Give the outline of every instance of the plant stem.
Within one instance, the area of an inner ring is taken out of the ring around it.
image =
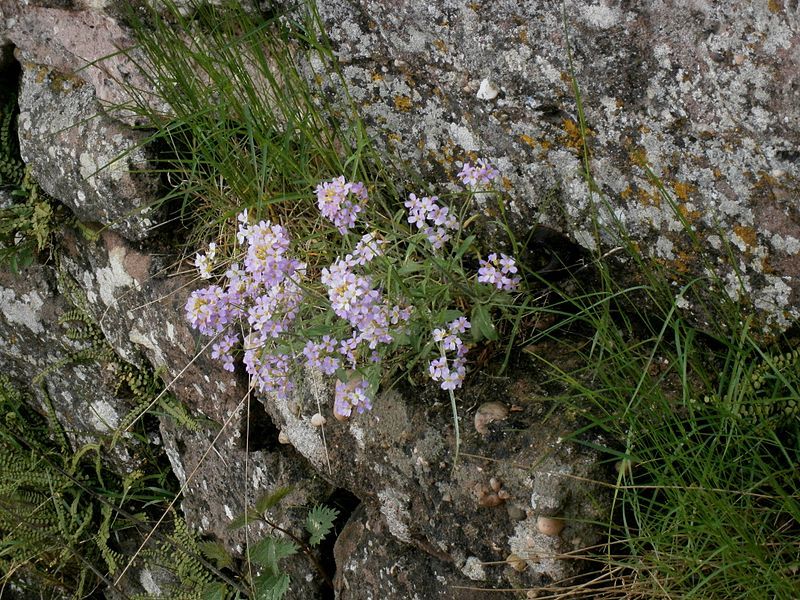
[[[293,540],[300,548],[303,552],[312,562],[317,570],[324,580],[327,586],[333,589],[333,583],[329,576],[307,543],[306,543],[300,539],[291,532],[281,527],[267,518],[268,517],[262,515],[263,521],[271,527],[283,533]]]

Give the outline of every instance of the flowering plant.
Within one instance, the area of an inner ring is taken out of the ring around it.
[[[476,274],[465,272],[462,256],[473,246],[474,236],[463,237],[464,225],[454,209],[433,196],[410,194],[404,208],[392,221],[361,219],[370,213],[366,185],[339,177],[316,187],[318,211],[342,236],[344,251],[324,266],[310,266],[299,258],[287,228],[265,219],[254,223],[247,209],[238,215],[237,250],[218,283],[192,292],[185,307],[190,324],[203,335],[214,336],[212,357],[221,360],[225,369],[233,372],[236,353],[243,353],[243,363],[256,390],[285,396],[293,387],[291,372],[294,365],[304,364],[336,378],[333,412],[340,419],[372,409],[372,400],[384,374],[403,362],[403,354],[414,354],[427,362],[427,374],[449,393],[463,385],[470,346],[464,335],[472,329],[472,342],[490,336],[493,329],[485,308],[477,300],[483,295],[517,290],[521,282],[514,258],[491,252]],[[466,164],[459,175],[465,186],[488,187],[500,174],[483,159],[475,166]],[[194,262],[202,279],[212,279],[222,268],[216,262],[219,249],[213,242],[205,253],[198,253]],[[475,329],[459,308],[475,305],[472,315],[481,321]],[[355,229],[373,227],[359,236]]]

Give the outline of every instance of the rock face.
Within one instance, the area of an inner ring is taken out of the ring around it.
[[[182,490],[181,508],[191,527],[237,554],[242,552],[245,534],[227,529],[231,520],[264,493],[290,485],[289,507],[273,513],[279,526],[300,535],[303,520],[291,506],[313,506],[345,489],[362,502],[337,537],[335,589],[338,598],[483,598],[485,589],[537,587],[573,577],[584,566],[572,556],[600,541],[591,523],[606,519],[609,500],[600,483],[610,477],[596,452],[562,439],[577,427],[564,415],[549,415],[545,391],[523,374],[499,383],[477,379],[459,395],[462,454],[456,463],[453,421],[448,400],[435,389],[407,389],[382,395],[373,412],[317,427],[310,419],[320,408],[329,415],[332,391],[318,373],[304,373],[290,398],[252,398],[242,369],[230,374],[209,358],[208,341],[192,333],[183,314],[186,298],[197,283],[181,272],[177,250],[150,230],[159,215],[148,208],[157,197],[157,180],[135,172],[147,166],[142,134],[106,105],[125,100],[116,80],[137,76],[124,60],[81,68],[129,40],[122,25],[89,1],[67,10],[45,1],[0,7],[0,40],[12,41],[22,65],[19,130],[22,155],[42,189],[70,208],[76,219],[58,229],[54,257],[18,275],[0,272],[0,366],[19,383],[31,383],[41,410],[54,413],[73,444],[104,443],[135,406],[110,379],[109,362],[151,372],[188,412],[190,425],[163,414],[148,434],[163,447]],[[618,244],[620,222],[649,256],[689,278],[699,275],[750,305],[764,325],[784,326],[800,314],[800,218],[796,201],[800,120],[796,75],[800,60],[796,6],[789,2],[635,3],[604,1],[559,3],[345,0],[319,2],[351,93],[378,144],[442,185],[453,180],[461,161],[484,155],[502,168],[519,234],[545,223],[588,248]],[[295,599],[324,595],[301,556],[289,565]],[[136,468],[135,445],[119,444],[109,458],[122,471]],[[92,337],[68,337],[64,325],[77,307]],[[582,137],[572,77],[580,86],[588,147]],[[475,428],[472,418],[491,401],[498,414]],[[587,159],[598,191],[591,193],[581,173]],[[91,348],[101,348],[106,363],[86,359]]]
[[[310,422],[319,405],[332,407],[332,392],[315,373],[310,373],[295,394],[284,400],[271,398],[266,401],[267,410],[295,448],[330,481],[348,489],[380,513],[391,536],[451,565],[473,582],[473,587],[501,588],[510,581],[523,588],[567,579],[583,568],[579,561],[558,560],[554,556],[590,547],[598,541],[597,532],[587,523],[601,518],[609,499],[600,487],[585,482],[607,480],[597,455],[561,439],[577,426],[557,417],[545,418],[546,404],[521,380],[512,387],[474,384],[459,391],[458,397],[475,402],[502,402],[513,410],[506,419],[490,422],[481,435],[472,425],[461,425],[462,455],[455,464],[452,413],[439,390],[387,393],[376,399],[374,410],[342,423],[331,421],[324,434]],[[567,525],[562,531],[543,534],[537,523],[539,517],[557,517]],[[526,563],[521,574],[504,561],[514,553]],[[461,408],[464,421],[472,420],[473,412]]]
[[[95,90],[81,79],[29,63],[25,66],[19,101],[19,129],[20,149],[23,160],[32,165],[33,173],[43,190],[64,202],[81,221],[97,221],[131,239],[143,239],[154,224],[157,182],[153,175],[140,173],[149,166],[141,146],[146,136],[142,133],[133,131],[107,116],[97,102]]]
[[[330,0],[318,4],[342,65],[343,76],[375,140],[380,140],[385,149],[435,180],[452,182],[462,160],[485,155],[501,167],[523,237],[537,222],[559,229],[587,248],[616,245],[621,224],[646,254],[675,271],[682,284],[695,277],[724,290],[760,317],[761,323],[783,327],[800,315],[800,222],[796,202],[800,172],[800,92],[795,74],[800,66],[800,19],[794,3],[781,1],[756,3],[743,0],[683,3],[666,0],[643,3],[613,1],[553,3],[506,1],[493,2]],[[589,145],[584,149],[573,81],[579,86]],[[593,194],[582,175],[586,157],[597,189]]]

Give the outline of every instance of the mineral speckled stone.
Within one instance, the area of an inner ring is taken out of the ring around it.
[[[154,175],[135,172],[149,168],[147,159],[141,147],[145,135],[125,127],[105,114],[96,99],[94,89],[79,78],[30,63],[24,63],[21,93],[19,99],[20,113],[18,118],[20,149],[23,160],[31,166],[34,177],[44,191],[66,204],[81,221],[103,223],[131,240],[146,238],[158,221],[158,213],[152,207],[156,200],[157,179]]]
[[[617,225],[624,226],[645,255],[675,271],[678,287],[698,276],[708,283],[680,298],[684,312],[701,325],[718,315],[702,313],[696,300],[723,289],[757,317],[760,325],[781,329],[800,314],[800,219],[795,201],[800,191],[800,95],[795,76],[800,68],[800,18],[794,3],[733,0],[687,4],[668,0],[641,3],[568,1],[561,3],[502,0],[492,3],[413,0],[401,3],[382,0],[330,0],[319,6],[342,66],[345,80],[377,143],[434,182],[453,182],[462,162],[477,155],[489,157],[500,167],[522,238],[537,222],[552,226],[588,248],[617,246]],[[583,149],[572,77],[581,88],[593,177],[606,199],[592,193],[582,176]],[[650,172],[672,199],[665,199]]]

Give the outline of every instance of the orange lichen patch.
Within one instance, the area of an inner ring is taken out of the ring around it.
[[[695,188],[690,184],[676,181],[672,183],[673,189],[676,197],[683,201],[687,201],[690,194],[694,192]]]
[[[629,184],[625,189],[620,192],[620,197],[624,200],[628,200],[633,194],[634,193],[632,188]]]
[[[693,260],[693,255],[692,253],[680,250],[674,250],[675,258],[671,260],[667,261],[669,269],[677,274],[682,274],[684,275],[690,272],[690,266]]]
[[[520,29],[519,33],[518,31],[518,36],[519,40],[523,43],[527,43],[528,41],[528,33],[526,29]]]
[[[784,9],[783,0],[768,0],[768,9],[771,13],[775,14],[780,12]]]
[[[382,74],[378,73],[373,73],[371,79],[372,77],[372,81],[379,82],[377,81],[382,81],[384,80],[384,76]]]
[[[396,109],[405,112],[411,109],[413,104],[411,98],[407,96],[403,95],[398,95],[394,97],[394,105]]]
[[[510,179],[506,177],[502,177],[502,186],[504,190],[509,191],[513,188],[513,187],[512,183]]]
[[[661,201],[661,195],[657,192],[651,192],[641,187],[637,189],[637,196],[640,203],[645,206],[651,206],[660,207]]]
[[[389,133],[387,137],[388,140],[393,143],[400,144],[402,141],[402,137],[400,134],[396,133]]]
[[[584,149],[584,136],[583,136],[579,125],[573,119],[562,119],[562,127],[564,130],[566,135],[560,140],[565,146],[572,149],[578,154],[582,154]],[[592,131],[588,129],[584,132],[587,138],[593,135]]]
[[[722,177],[722,173],[720,169],[718,168],[714,168],[712,172],[715,178],[718,179]]]
[[[697,210],[689,210],[685,204],[679,204],[677,207],[678,212],[680,213],[684,220],[688,222],[692,222],[696,221],[700,218],[702,213]]]
[[[435,39],[437,40],[434,40],[433,44],[439,51],[443,53],[447,53],[448,50],[447,45],[444,41],[440,39]]]
[[[519,136],[521,141],[527,145],[531,147],[536,147],[537,143],[536,142],[532,137],[525,134],[523,134]]]
[[[646,151],[644,148],[635,148],[629,151],[629,157],[631,162],[635,165],[643,168],[648,165],[648,161]]]
[[[643,124],[639,126],[638,131],[643,134],[646,134],[651,132],[651,129],[647,126]]]
[[[748,247],[755,247],[757,243],[757,235],[755,229],[751,227],[737,225],[732,228],[734,232]]]

